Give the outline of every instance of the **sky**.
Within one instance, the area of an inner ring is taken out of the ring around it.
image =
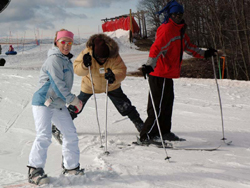
[[[0,15],[0,38],[12,35],[12,37],[33,37],[38,34],[44,38],[54,36],[55,32],[63,28],[70,30],[76,35],[82,36],[102,32],[101,24],[102,25],[101,19],[109,18],[127,14],[129,14],[130,9],[136,13],[139,0],[67,0],[12,0],[9,5]]]

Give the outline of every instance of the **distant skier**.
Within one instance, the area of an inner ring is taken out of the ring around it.
[[[204,51],[191,44],[189,37],[185,32],[186,26],[183,16],[184,10],[182,5],[173,0],[172,0],[157,14],[165,13],[165,19],[162,25],[157,30],[155,41],[150,49],[149,56],[147,63],[142,66],[142,71],[145,77],[148,76],[149,82],[153,97],[163,138],[163,140],[174,141],[183,141],[171,131],[172,121],[172,114],[174,98],[174,89],[173,78],[179,78],[181,68],[183,52],[184,51],[197,58],[206,58],[216,55],[217,50],[211,48],[208,50]],[[150,96],[149,95],[147,110],[148,116],[145,122],[145,126],[140,133],[140,141],[146,143],[150,140],[159,139],[159,133]]]
[[[13,52],[14,50],[13,46],[11,45],[10,44],[8,52]]]
[[[49,50],[47,59],[42,66],[40,73],[38,89],[34,94],[32,101],[32,108],[37,134],[30,153],[28,167],[29,182],[38,185],[49,183],[49,180],[43,169],[44,169],[47,156],[47,152],[48,148],[51,143],[52,132],[51,131],[51,126],[52,122],[55,123],[64,136],[62,149],[63,161],[63,174],[83,175],[84,173],[80,167],[79,160],[80,154],[78,146],[78,138],[74,124],[66,106],[65,105],[66,103],[75,106],[79,112],[82,108],[82,102],[75,95],[71,93],[74,75],[72,63],[70,59],[74,56],[70,52],[73,42],[73,33],[66,30],[61,30],[56,33],[56,36],[54,42],[55,46]]]

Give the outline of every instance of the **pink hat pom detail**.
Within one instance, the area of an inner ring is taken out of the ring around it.
[[[59,39],[64,37],[69,38],[73,40],[74,34],[72,32],[68,31],[59,31],[57,34],[57,39],[55,40],[59,40]]]

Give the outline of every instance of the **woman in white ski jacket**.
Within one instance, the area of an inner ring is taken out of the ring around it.
[[[63,158],[63,173],[77,174],[83,175],[83,170],[80,169],[79,160],[80,153],[78,146],[78,138],[73,121],[65,105],[70,104],[76,107],[76,109],[80,111],[82,107],[82,102],[73,94],[71,92],[74,74],[72,63],[70,59],[74,56],[70,52],[73,41],[73,33],[64,29],[57,32],[53,48],[48,51],[48,58],[42,66],[39,79],[38,90],[34,93],[32,101],[32,108],[37,134],[30,153],[28,166],[29,170],[29,182],[35,184],[41,185],[49,182],[49,180],[43,169],[44,169],[47,156],[47,152],[48,148],[51,143],[52,134],[51,130],[52,122],[57,125],[57,128],[62,132],[63,136],[62,152]]]

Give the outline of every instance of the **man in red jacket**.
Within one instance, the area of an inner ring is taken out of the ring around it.
[[[191,44],[188,36],[185,32],[186,26],[183,17],[184,9],[180,4],[173,0],[172,0],[157,14],[165,13],[165,19],[162,25],[157,30],[155,41],[150,49],[149,56],[147,63],[142,66],[142,70],[144,77],[148,76],[149,83],[153,98],[157,113],[163,140],[174,141],[179,141],[183,140],[171,132],[172,118],[172,113],[174,98],[174,87],[172,78],[180,78],[180,73],[182,61],[183,51],[197,58],[207,58],[213,56],[217,51],[211,48],[208,50],[204,51]],[[150,96],[149,95],[147,110],[148,116],[145,122],[145,124],[140,134],[140,140],[143,142],[147,142],[159,138],[159,133],[152,103]]]

